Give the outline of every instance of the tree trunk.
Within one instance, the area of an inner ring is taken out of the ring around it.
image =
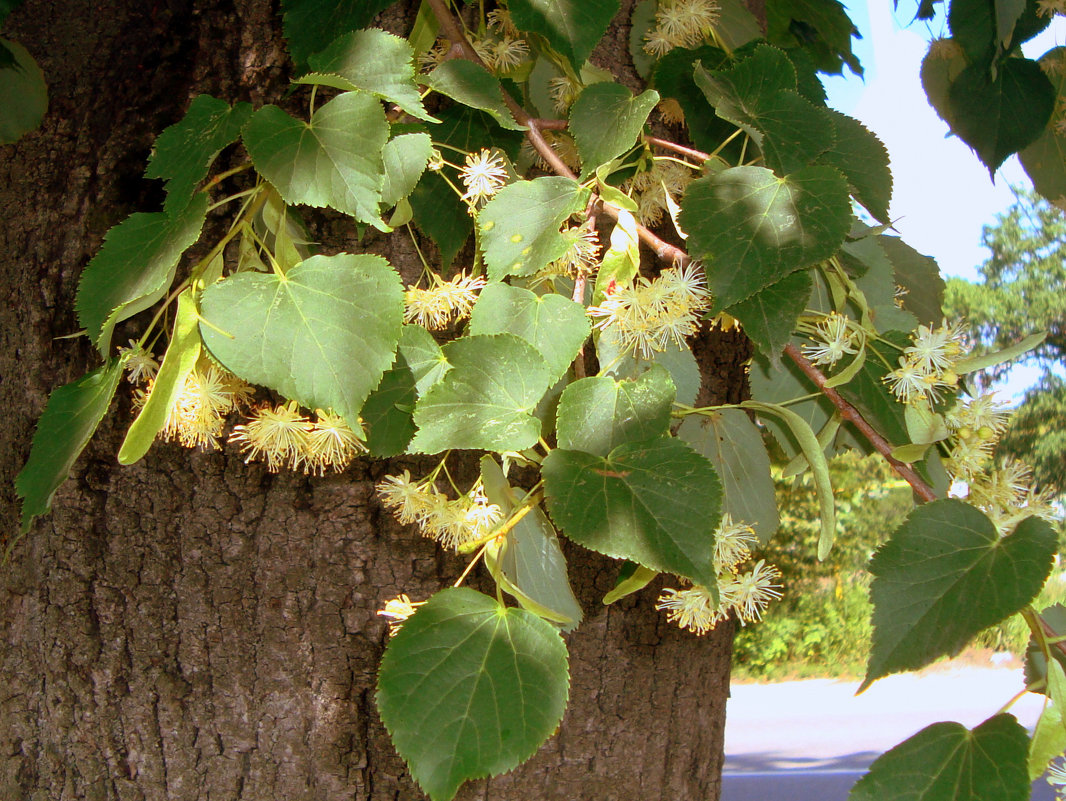
[[[388,634],[375,610],[400,591],[420,599],[454,581],[464,563],[391,519],[374,496],[373,483],[396,465],[362,460],[341,475],[313,480],[245,464],[231,451],[200,453],[160,443],[137,465],[121,468],[114,457],[130,417],[130,398],[121,395],[55,501],[0,569],[3,697],[0,701],[0,797],[7,799],[192,799],[268,801],[422,799],[378,719],[373,698],[377,665]],[[141,177],[155,134],[178,119],[196,93],[261,104],[282,98],[290,74],[275,8],[256,0],[209,3],[129,0],[28,0],[7,20],[5,36],[21,41],[38,60],[50,84],[50,109],[41,129],[0,150],[0,396],[7,421],[0,434],[0,508],[7,537],[18,530],[18,506],[12,485],[49,392],[100,363],[86,339],[57,339],[79,329],[73,310],[78,275],[110,227],[132,212],[158,209],[161,192]],[[732,631],[727,627],[699,640],[677,629],[652,608],[658,584],[608,609],[599,602],[617,575],[611,561],[573,546],[567,553],[587,621],[567,639],[571,654],[571,702],[559,731],[530,762],[510,774],[462,788],[460,799],[713,800],[718,799]],[[697,347],[705,374],[704,397],[738,400],[744,347],[735,339],[706,333]],[[419,5],[410,2],[388,21],[400,33]]]

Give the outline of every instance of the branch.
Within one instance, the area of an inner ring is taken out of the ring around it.
[[[827,386],[827,379],[801,352],[794,344],[790,343],[783,350],[804,373],[835,406],[843,419],[851,423],[863,434],[877,452],[881,454],[897,473],[910,484],[916,495],[924,501],[929,502],[937,499],[936,493],[917,473],[911,466],[898,460],[892,456],[892,447],[865,419],[862,414],[833,388]]]

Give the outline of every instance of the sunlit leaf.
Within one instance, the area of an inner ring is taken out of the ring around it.
[[[416,382],[416,391],[419,397],[442,378],[445,373],[450,369],[450,365],[444,355],[440,346],[426,329],[417,325],[404,325],[401,331],[398,352],[402,355]]]
[[[362,90],[394,103],[413,117],[429,121],[435,121],[425,110],[415,81],[414,52],[406,40],[378,29],[371,28],[347,33],[333,40],[325,50],[310,57],[309,62],[313,72],[298,78],[297,83],[325,85],[345,91]]]
[[[609,376],[589,377],[577,380],[565,389],[560,400],[556,424],[559,447],[605,457],[620,444],[657,438],[667,434],[675,391],[669,375],[662,366],[655,365],[634,380],[617,381]]]
[[[835,138],[829,149],[820,156],[819,162],[834,166],[846,176],[853,195],[879,222],[890,224],[889,205],[892,189],[892,177],[890,169],[888,152],[880,139],[857,120],[834,110],[826,109],[835,124]]]
[[[495,451],[520,451],[535,444],[540,436],[541,423],[532,413],[549,386],[550,371],[540,354],[527,342],[511,334],[469,336],[456,340],[444,347],[444,355],[452,367],[442,379],[420,397],[413,417],[419,429],[409,448],[412,452],[435,453],[450,449],[477,449]]]
[[[208,287],[202,295],[201,337],[214,358],[229,370],[246,381],[270,388],[310,409],[332,409],[355,427],[364,401],[393,362],[402,323],[402,289],[398,274],[381,256],[341,254],[333,256],[313,256],[283,275],[241,272]]]
[[[1030,784],[1026,772],[1027,732],[1012,715],[1000,713],[971,730],[958,723],[950,722],[934,723],[881,756],[871,765],[869,771],[851,790],[847,801],[1026,801],[1030,796]]]
[[[433,801],[449,801],[464,781],[506,772],[530,757],[558,726],[568,701],[569,678],[566,648],[555,626],[520,608],[504,608],[493,599],[468,588],[449,588],[434,595],[410,617],[386,647],[378,674],[377,707],[398,753],[407,761],[413,777]]]
[[[292,117],[277,106],[270,105],[257,109],[244,128],[243,140],[256,168],[279,192],[286,203],[320,207],[327,206],[351,215],[362,221],[381,225],[378,206],[384,182],[382,151],[388,138],[389,128],[380,103],[373,95],[361,92],[344,92],[317,109],[307,123]]]
[[[720,518],[721,485],[711,463],[675,438],[666,438],[621,444],[605,457],[559,448],[550,451],[542,466],[548,510],[565,535],[584,546],[612,557],[628,559],[662,572],[676,573],[715,591],[717,586],[713,563],[714,530]]]
[[[321,50],[338,36],[367,26],[379,12],[390,6],[394,0],[282,0],[281,5],[283,13],[283,29],[294,63],[299,71],[304,71],[309,56]]]
[[[500,283],[485,286],[470,315],[470,334],[511,333],[530,343],[542,356],[551,372],[551,382],[562,377],[589,335],[590,325],[584,307],[570,299],[557,294],[537,295],[529,290]]]
[[[201,352],[201,341],[198,329],[198,313],[191,289],[186,289],[178,297],[174,325],[164,358],[147,399],[130,428],[119,451],[118,460],[121,465],[133,464],[146,454],[159,432],[164,428],[168,416],[182,390],[186,379],[192,371]]]
[[[179,214],[173,216],[163,212],[134,214],[107,232],[102,248],[85,268],[80,280],[76,302],[78,319],[101,354],[106,356],[110,349],[111,336],[115,325],[155,304],[172,284],[179,259],[184,251],[198,240],[206,216],[207,195],[195,196]]]
[[[570,241],[560,233],[560,227],[570,215],[584,209],[589,194],[572,179],[560,177],[541,177],[530,181],[519,181],[506,186],[487,203],[479,215],[479,225],[484,256],[490,280],[499,280],[509,275],[530,275],[566,253]]]
[[[1060,130],[1057,120],[1052,119],[1037,139],[1019,152],[1019,158],[1036,191],[1053,201],[1066,196],[1066,130]],[[1054,87],[1056,107],[1061,109],[1066,103],[1066,70],[1061,68],[1066,62],[1066,47],[1055,47],[1041,58],[1041,63],[1059,67],[1049,77]]]
[[[525,130],[524,126],[516,122],[511,111],[506,105],[499,80],[482,66],[466,59],[452,59],[441,64],[425,77],[426,85],[438,92],[454,99],[466,106],[483,111],[491,115],[501,127],[513,130]]]
[[[1038,518],[1026,518],[1009,536],[1001,537],[990,520],[979,510],[961,501],[947,498],[917,507],[874,556],[868,567],[874,578],[871,588],[874,632],[867,674],[861,689],[889,673],[920,668],[941,656],[957,654],[978,632],[1016,612],[1035,597],[1050,571],[1058,540],[1050,524]]]

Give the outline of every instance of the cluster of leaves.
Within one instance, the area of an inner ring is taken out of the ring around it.
[[[845,447],[883,454],[926,501],[890,537],[871,562],[874,638],[865,684],[958,651],[979,631],[1026,607],[1049,573],[1056,539],[1045,521],[1029,516],[1005,533],[972,504],[945,497],[951,397],[924,406],[899,404],[885,380],[940,320],[936,265],[891,235],[857,222],[853,203],[887,225],[891,181],[885,149],[860,123],[826,107],[816,72],[852,65],[851,24],[839,3],[775,0],[759,20],[738,0],[729,0],[665,53],[647,53],[643,37],[685,1],[640,2],[634,13],[634,58],[651,87],[637,96],[587,60],[618,10],[618,0],[512,0],[501,4],[511,56],[488,65],[472,42],[491,38],[483,7],[455,16],[442,0],[427,0],[408,40],[365,26],[388,2],[291,0],[284,5],[286,34],[311,108],[305,120],[271,104],[258,109],[201,95],[158,141],[146,175],[167,181],[163,211],[135,214],[112,229],[81,278],[76,311],[105,364],[52,394],[17,484],[25,530],[44,511],[106,411],[126,369],[170,321],[169,347],[118,457],[136,462],[166,428],[190,377],[206,363],[328,418],[339,417],[373,457],[487,450],[478,486],[451,502],[425,480],[392,482],[390,501],[421,524],[434,514],[433,527],[484,559],[499,588],[496,599],[456,586],[407,609],[382,661],[377,700],[382,719],[415,778],[434,800],[452,798],[463,781],[510,769],[533,754],[562,718],[568,695],[567,651],[559,632],[581,622],[556,534],[625,562],[609,603],[665,572],[701,589],[705,609],[727,604],[716,532],[725,513],[750,527],[765,546],[779,525],[769,460],[757,418],[784,450],[791,475],[810,470],[819,506],[818,556],[829,555],[837,532],[827,456]],[[444,293],[449,329],[434,334],[404,307],[413,295],[386,259],[366,253],[322,255],[307,242],[292,206],[330,208],[391,236],[413,225],[436,244],[441,260],[423,265],[426,287]],[[911,752],[936,739],[918,782],[952,773],[970,741],[1005,740],[1002,772],[978,781],[1008,784],[1012,798],[1025,779],[1026,734],[1005,714],[970,732],[955,724],[909,741],[877,764],[855,793],[891,783]],[[733,407],[694,408],[701,377],[685,338],[700,316],[742,326],[759,351],[751,370],[751,399]],[[684,252],[639,224],[633,179],[670,159],[697,178],[662,190]],[[211,206],[221,175],[205,182],[220,151],[240,140],[256,179]],[[239,201],[225,235],[178,277],[183,253],[201,238],[209,213]],[[698,149],[648,136],[661,100],[680,107]],[[294,413],[251,450],[281,449],[270,467],[299,461],[290,439],[307,421]],[[155,307],[139,342],[114,354],[115,325]],[[438,29],[459,56],[416,74],[414,57],[434,53]],[[828,377],[800,353],[801,335],[824,338],[838,317],[833,341],[818,346]],[[505,468],[515,462],[539,469],[540,481],[527,491],[511,485]],[[458,542],[453,529],[472,512],[483,527],[493,506],[489,533]],[[583,234],[611,219],[610,245],[600,257]],[[470,279],[444,280],[459,252],[471,252]],[[1012,73],[997,39],[987,68]],[[483,287],[468,309],[453,296]],[[645,259],[638,241],[651,245],[665,265]],[[549,85],[573,97],[556,107]],[[936,386],[954,386],[941,366]],[[584,375],[593,354],[601,372]],[[523,135],[535,152],[521,156]]]

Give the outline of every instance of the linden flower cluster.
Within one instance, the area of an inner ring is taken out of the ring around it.
[[[1006,429],[1009,414],[1002,403],[995,401],[990,392],[974,398],[961,400],[943,416],[952,434],[951,452],[944,465],[952,479],[964,488],[957,491],[970,503],[983,511],[991,520],[1001,535],[1009,534],[1026,517],[1037,516],[1052,520],[1055,516],[1051,493],[1037,491],[1033,486],[1031,471],[1027,465],[1010,459],[995,463],[993,453],[996,443]]]
[[[448,281],[442,281],[436,274],[432,275],[432,285],[425,289],[414,287],[408,288],[405,292],[405,322],[418,324],[430,330],[441,330],[457,320],[466,318],[470,313],[480,291],[486,284],[483,276],[469,277],[464,271],[455,275]]]
[[[252,392],[251,387],[230,373],[212,364],[201,364],[192,370],[185,380],[169,413],[161,433],[164,441],[178,441],[183,447],[221,449],[219,439],[222,435],[226,417],[250,399]],[[149,379],[144,390],[134,392],[134,405],[143,408],[154,387],[154,379]]]
[[[458,174],[466,189],[461,198],[475,207],[491,198],[507,183],[509,176],[505,163],[499,154],[487,149],[483,149],[476,153],[469,154],[465,160],[465,165]]]
[[[664,351],[671,341],[681,347],[684,338],[696,332],[701,313],[710,306],[710,293],[705,286],[703,274],[695,264],[689,264],[682,268],[667,268],[653,282],[640,275],[631,287],[617,288],[598,306],[588,307],[587,312],[592,318],[600,318],[595,326],[602,331],[611,328],[616,335],[623,352],[635,351],[644,359],[650,358],[652,353]]]
[[[443,547],[457,549],[462,545],[485,537],[503,517],[500,506],[488,503],[479,481],[468,493],[453,501],[437,490],[431,477],[412,483],[409,471],[405,470],[401,475],[388,475],[376,485],[377,494],[402,524],[417,523],[424,535],[438,541]]]
[[[236,425],[228,441],[239,445],[247,463],[255,459],[265,461],[269,472],[276,472],[283,467],[294,470],[301,469],[306,474],[324,475],[327,469],[343,471],[357,455],[367,450],[361,439],[341,417],[326,411],[318,410],[314,422],[302,414],[294,401],[275,406],[265,405],[252,411],[244,424]]]
[[[742,625],[761,620],[762,613],[771,601],[781,598],[780,570],[759,559],[749,571],[741,572],[738,567],[750,557],[752,547],[758,542],[753,529],[747,524],[733,522],[729,515],[725,513],[715,533],[714,565],[716,570],[720,603],[716,605],[710,592],[698,584],[685,589],[665,589],[656,603],[656,608],[666,611],[667,619],[699,635],[705,634],[734,613]]]
[[[660,0],[655,16],[656,25],[645,35],[644,51],[656,57],[660,57],[676,47],[693,48],[701,44],[718,20],[720,7],[716,0]]]
[[[153,358],[152,354],[147,352],[133,340],[129,340],[130,347],[119,347],[119,355],[124,361],[124,367],[127,372],[127,380],[134,384],[144,383],[154,379],[159,369],[159,363]]]
[[[862,330],[849,321],[847,317],[836,312],[832,312],[815,325],[809,334],[816,344],[806,344],[802,346],[803,353],[814,365],[824,365],[830,369],[847,354],[854,354],[858,352],[856,346],[862,342]]]
[[[678,202],[689,184],[696,178],[698,173],[690,167],[671,159],[656,159],[652,169],[638,173],[624,185],[630,192],[638,207],[637,215],[644,226],[651,227],[662,222],[663,212],[668,210],[667,196]]]
[[[902,403],[911,404],[923,401],[940,402],[942,390],[954,391],[958,384],[958,377],[952,368],[966,352],[963,346],[964,331],[960,323],[945,323],[934,329],[921,324],[912,338],[913,345],[904,349],[899,361],[899,367],[886,375],[885,379],[891,390]]]
[[[534,276],[533,283],[539,283],[556,276],[576,277],[580,275],[590,276],[599,264],[600,244],[597,231],[590,225],[582,225],[568,228],[560,233],[569,241],[569,246],[563,256],[547,265]]]

